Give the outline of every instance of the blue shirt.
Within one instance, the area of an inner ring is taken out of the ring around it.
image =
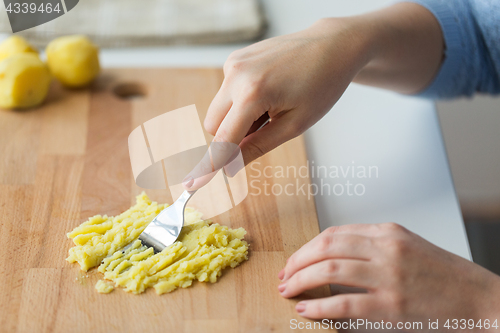
[[[438,73],[430,85],[417,95],[432,98],[450,98],[460,96],[470,96],[477,92],[495,94],[500,94],[500,0],[409,0],[409,2],[420,4],[429,10],[438,20],[443,32],[445,43],[445,56]]]

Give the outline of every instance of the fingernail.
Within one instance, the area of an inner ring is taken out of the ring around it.
[[[189,188],[193,185],[194,181],[194,178],[191,176],[187,176],[183,181],[183,183],[182,183],[185,187]]]
[[[285,273],[285,269],[284,268],[279,272],[278,277],[281,281],[284,277]]]
[[[279,285],[278,288],[279,292],[281,293],[285,290],[286,286],[286,283],[283,283]]]
[[[296,310],[299,314],[303,314],[301,313],[305,312],[306,307],[306,303],[304,302],[299,302],[296,306]]]

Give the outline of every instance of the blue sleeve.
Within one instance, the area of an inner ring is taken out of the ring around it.
[[[496,94],[500,93],[500,0],[408,0],[426,7],[437,19],[443,32],[445,44],[445,52],[443,61],[437,74],[429,86],[416,95],[431,98],[449,98],[461,96],[470,96],[477,92],[483,93]]]

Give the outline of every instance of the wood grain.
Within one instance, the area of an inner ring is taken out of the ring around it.
[[[107,295],[98,294],[93,286],[103,276],[94,269],[85,273],[64,260],[71,245],[65,234],[91,216],[98,214],[114,215],[127,209],[142,190],[134,184],[128,154],[127,138],[132,129],[153,117],[186,105],[195,104],[202,120],[223,79],[221,69],[114,69],[105,71],[90,89],[76,91],[66,90],[54,83],[47,101],[40,109],[23,112],[0,110],[0,153],[3,157],[0,169],[0,332],[272,332],[290,332],[290,320],[307,321],[296,314],[294,307],[299,299],[310,297],[324,297],[330,295],[328,288],[321,288],[292,300],[283,299],[277,291],[278,275],[287,257],[319,233],[314,203],[301,193],[290,196],[257,194],[254,190],[266,182],[283,186],[292,181],[307,185],[309,178],[277,178],[251,174],[268,166],[301,166],[306,164],[305,148],[302,137],[296,138],[256,161],[247,172],[255,183],[247,198],[233,209],[216,217],[213,221],[233,227],[245,227],[250,245],[250,259],[234,270],[226,270],[217,284],[196,283],[190,288],[158,296],[151,290],[137,296],[118,289]],[[130,99],[118,97],[113,91],[125,84],[145,96]],[[172,196],[165,190],[147,190],[149,197],[160,202],[172,202]],[[205,132],[206,141],[210,142],[211,136]]]

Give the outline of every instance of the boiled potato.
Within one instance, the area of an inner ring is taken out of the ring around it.
[[[47,95],[50,86],[51,76],[47,66],[39,59],[38,55],[31,53],[19,53],[11,56],[0,62],[0,108],[11,108],[22,109],[36,106],[42,103]]]
[[[48,65],[52,74],[65,85],[71,87],[83,87],[90,83],[98,74],[100,70],[98,55],[98,47],[91,42],[86,36],[78,35],[61,37],[54,40],[47,46],[46,51]]]
[[[19,53],[29,53],[38,54],[36,50],[23,38],[17,35],[13,35],[5,40],[0,44],[0,61],[5,59],[12,55]]]

